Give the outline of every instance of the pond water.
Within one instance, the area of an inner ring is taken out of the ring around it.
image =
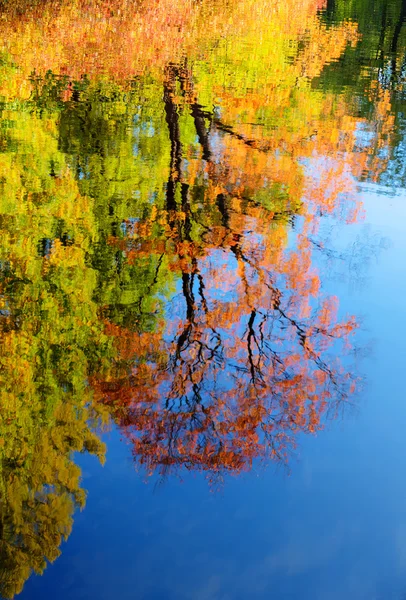
[[[179,0],[60,0],[1,0],[0,15],[0,597],[24,599],[263,600],[403,600],[406,596],[406,411],[404,390],[406,263],[406,3],[401,0]]]

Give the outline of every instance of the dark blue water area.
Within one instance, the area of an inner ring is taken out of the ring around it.
[[[405,344],[406,250],[406,192],[391,195],[375,186],[361,186],[360,193],[366,209],[364,224],[346,226],[339,233],[342,247],[363,239],[375,240],[377,251],[364,254],[367,264],[361,279],[344,272],[331,274],[326,287],[340,297],[340,312],[362,316],[362,329],[357,337],[363,356],[360,369],[365,378],[364,390],[338,420],[330,421],[318,435],[299,437],[297,451],[288,468],[272,465],[255,467],[251,472],[226,480],[218,491],[213,491],[204,476],[189,474],[157,484],[134,470],[130,449],[115,429],[107,435],[108,453],[104,468],[93,457],[79,455],[78,461],[83,469],[83,483],[88,492],[87,508],[75,515],[73,531],[58,560],[40,577],[31,577],[20,597],[24,600],[111,600],[245,600],[249,599],[298,600],[402,600],[406,599],[406,396],[405,392],[406,356]]]

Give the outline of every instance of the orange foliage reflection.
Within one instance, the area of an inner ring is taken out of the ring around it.
[[[134,459],[150,473],[164,474],[184,468],[206,471],[213,478],[251,468],[253,460],[266,457],[285,461],[299,432],[313,433],[320,429],[327,413],[336,414],[355,390],[356,378],[339,358],[350,345],[351,335],[357,327],[355,318],[338,319],[338,299],[322,295],[320,276],[314,266],[312,238],[323,214],[336,214],[349,222],[356,219],[358,208],[349,198],[353,189],[351,174],[362,158],[350,152],[355,136],[353,122],[348,120],[345,134],[337,137],[322,129],[317,137],[283,154],[268,151],[276,145],[273,137],[251,138],[201,109],[192,88],[192,76],[185,66],[171,65],[166,69],[163,98],[171,146],[169,179],[166,186],[166,206],[135,225],[129,238],[110,238],[131,260],[153,254],[166,256],[169,270],[178,275],[178,293],[167,303],[167,316],[161,315],[153,332],[146,333],[106,322],[106,333],[114,338],[119,358],[107,379],[92,378],[98,399],[110,406],[120,427],[132,444]],[[180,108],[176,94],[176,79],[186,91],[186,105],[192,114],[202,153],[198,159],[185,159],[179,124]],[[299,214],[301,221],[294,243],[287,249],[287,226]],[[283,196],[269,207],[255,199],[259,189]],[[319,175],[308,174],[299,160],[311,156]],[[342,158],[321,163],[319,153]],[[156,235],[156,223],[161,227],[161,235]],[[206,119],[213,122],[208,130]]]

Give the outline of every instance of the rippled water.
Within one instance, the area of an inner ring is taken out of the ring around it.
[[[2,0],[0,10],[0,596],[28,599],[263,600],[400,600],[406,597],[406,459],[404,390],[406,259],[405,156],[406,4],[399,0],[199,0],[143,0],[63,0],[59,2]]]

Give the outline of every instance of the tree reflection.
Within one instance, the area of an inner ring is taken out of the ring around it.
[[[60,555],[60,545],[70,534],[75,510],[85,504],[85,493],[81,485],[81,471],[74,461],[73,452],[88,452],[104,459],[105,448],[96,430],[103,419],[100,408],[95,405],[86,380],[93,370],[102,368],[109,351],[92,297],[95,280],[93,270],[86,265],[86,240],[94,236],[94,222],[87,199],[79,194],[77,186],[53,135],[56,115],[51,113],[41,118],[34,112],[15,110],[16,119],[6,138],[9,150],[0,156],[0,335],[0,596],[10,598],[20,592],[31,572],[42,573],[48,561],[53,561]]]
[[[0,83],[2,119],[0,131],[0,404],[0,593],[7,598],[19,592],[31,571],[39,572],[58,555],[61,541],[69,535],[74,509],[83,505],[84,495],[72,453],[84,450],[104,458],[98,427],[108,414],[131,442],[136,463],[161,476],[184,469],[205,471],[211,480],[248,469],[261,457],[286,462],[299,434],[319,431],[327,415],[335,416],[350,399],[358,380],[345,354],[351,347],[357,319],[340,315],[338,299],[327,295],[313,253],[319,250],[332,254],[321,226],[325,217],[348,223],[356,222],[361,208],[354,198],[355,180],[373,172],[376,177],[387,165],[386,147],[393,123],[388,96],[376,78],[370,89],[379,95],[372,117],[364,118],[346,96],[311,84],[360,40],[352,20],[326,26],[320,15],[321,1],[307,0],[301,3],[245,0],[237,3],[142,2],[108,2],[18,3],[4,7],[0,26],[3,42]],[[375,127],[366,144],[360,135],[370,118]]]
[[[321,295],[320,278],[312,263],[312,246],[308,233],[316,231],[320,214],[336,210],[348,183],[341,165],[334,172],[334,185],[326,190],[326,179],[321,177],[317,186],[314,181],[307,207],[294,198],[301,198],[308,182],[296,156],[289,154],[281,170],[278,158],[267,151],[275,144],[273,138],[248,139],[203,109],[194,93],[191,74],[185,65],[169,65],[166,70],[163,98],[170,143],[170,163],[164,206],[148,225],[138,222],[141,231],[153,231],[153,223],[160,223],[170,269],[177,274],[179,292],[168,305],[170,319],[161,319],[151,334],[107,324],[106,331],[114,338],[121,358],[108,381],[93,380],[101,399],[112,407],[115,417],[132,444],[135,460],[152,473],[156,468],[161,475],[180,468],[208,471],[211,478],[249,468],[256,457],[285,460],[298,432],[318,431],[327,412],[333,413],[355,390],[355,378],[336,358],[356,327],[355,319],[337,320],[337,299]],[[185,99],[184,108],[191,114],[201,149],[201,158],[191,177],[186,171],[180,124],[181,107],[175,102],[177,81]],[[138,237],[133,231],[133,238],[111,240],[130,255],[162,251],[162,239],[159,235]],[[286,226],[299,213],[303,221],[293,250],[286,249]],[[277,172],[282,170],[280,181],[296,179],[294,187],[281,193]],[[269,205],[256,199],[258,190],[269,195]],[[256,158],[264,153],[265,161],[257,171]],[[222,134],[216,140],[216,127]]]

